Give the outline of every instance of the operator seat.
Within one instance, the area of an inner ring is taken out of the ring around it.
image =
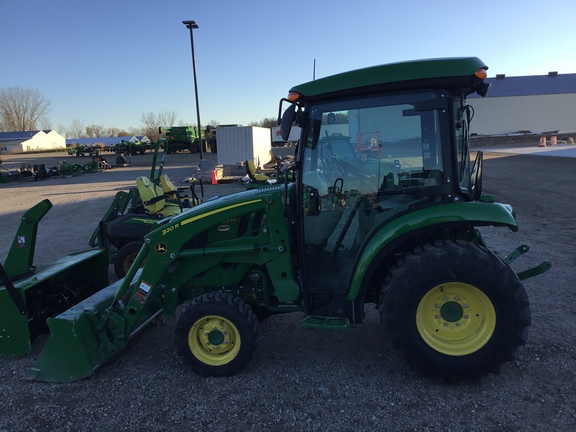
[[[186,190],[183,188],[179,189],[174,185],[166,174],[162,174],[160,177],[160,184],[163,194],[165,195],[168,202],[181,203],[182,207],[189,208],[193,205],[198,205],[198,202],[192,202],[193,200],[188,197],[180,197],[180,192],[184,192]]]
[[[136,179],[138,189],[141,200],[147,213],[151,215],[159,215],[162,217],[167,217],[182,213],[179,205],[170,205],[166,203],[166,197],[161,188],[154,184],[145,176],[141,176]]]
[[[251,181],[255,183],[257,183],[266,184],[269,179],[269,177],[265,175],[261,174],[257,174],[255,165],[254,164],[253,160],[249,159],[247,160],[246,161],[246,168],[247,174]]]

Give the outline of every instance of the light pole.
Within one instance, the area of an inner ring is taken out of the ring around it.
[[[183,23],[190,31],[191,49],[192,55],[193,75],[194,79],[195,95],[196,102],[197,120],[198,129],[199,137],[199,144],[200,160],[204,159],[203,158],[203,147],[204,145],[202,137],[200,118],[199,101],[198,96],[198,92],[196,70],[196,65],[194,48],[193,33],[193,29],[197,29],[200,27],[193,21],[189,20],[187,21],[183,21]]]

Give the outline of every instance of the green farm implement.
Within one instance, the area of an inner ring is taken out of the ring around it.
[[[123,350],[133,336],[157,315],[176,316],[178,306],[187,303],[178,314],[175,332],[176,351],[193,371],[205,376],[230,376],[247,366],[259,342],[259,321],[274,313],[304,312],[303,325],[313,328],[342,329],[363,323],[366,304],[376,305],[387,337],[403,359],[430,377],[457,381],[477,378],[497,370],[514,358],[525,343],[531,322],[529,304],[522,280],[547,271],[552,265],[548,261],[517,274],[508,265],[529,249],[524,244],[502,259],[490,250],[478,229],[489,225],[519,231],[512,207],[482,192],[482,152],[471,161],[468,135],[473,112],[465,100],[472,92],[484,96],[488,90],[486,66],[478,57],[413,61],[378,66],[327,77],[293,87],[279,105],[279,122],[284,141],[294,124],[302,128],[295,159],[282,182],[215,199],[152,222],[124,278],[45,321],[51,334],[29,376],[40,381],[68,382],[86,378]],[[20,281],[2,288],[2,307],[23,322],[12,334],[14,339],[27,340],[21,304],[30,302]],[[23,271],[13,271],[14,257],[6,263],[9,279]],[[64,263],[56,274],[60,275],[78,266]],[[89,252],[105,259],[105,247]],[[3,355],[18,355],[27,350],[13,350]],[[2,329],[13,325],[2,316]],[[106,283],[98,279],[94,291]],[[106,230],[100,230],[98,237],[105,238]]]
[[[48,331],[46,320],[63,312],[79,303],[108,285],[108,261],[105,249],[96,249],[67,256],[46,267],[34,267],[33,262],[38,222],[42,219],[52,206],[49,200],[44,200],[30,209],[22,216],[21,221],[5,263],[0,266],[0,356],[15,356],[27,354],[30,350],[32,341],[39,335]]]
[[[190,126],[173,126],[169,127],[161,128],[161,131],[165,132],[166,140],[163,146],[165,151],[169,153],[175,153],[183,151],[188,151],[192,153],[198,153],[200,150],[200,142],[197,128]],[[212,126],[208,126],[202,130],[203,151],[206,151],[209,145],[211,152],[216,153],[217,149],[216,145],[216,129]]]

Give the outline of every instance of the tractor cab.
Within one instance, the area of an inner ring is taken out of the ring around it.
[[[343,74],[337,82],[331,77],[326,83],[319,80],[292,88],[288,99],[280,101],[280,114],[283,101],[291,104],[280,120],[282,133],[288,135],[293,122],[301,127],[302,131],[295,167],[298,180],[294,186],[297,205],[292,209],[296,224],[301,268],[307,292],[339,296],[348,293],[362,254],[370,244],[372,238],[390,223],[408,213],[456,202],[467,202],[479,198],[481,193],[481,153],[473,167],[470,163],[468,133],[473,108],[466,105],[466,95],[474,91],[487,92],[486,84],[474,74],[464,80],[426,78],[424,74],[416,90],[413,85],[404,89],[399,85],[366,87],[351,95],[349,87],[339,90],[338,83],[354,81],[355,72]]]

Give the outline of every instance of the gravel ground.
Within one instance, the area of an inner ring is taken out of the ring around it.
[[[423,431],[576,431],[576,350],[576,296],[573,283],[576,277],[575,227],[576,203],[573,183],[574,159],[515,156],[486,159],[484,169],[484,190],[495,195],[498,201],[511,203],[518,213],[519,234],[500,229],[483,229],[484,235],[495,251],[504,254],[525,242],[531,246],[531,252],[514,263],[518,270],[549,258],[555,266],[549,273],[524,281],[532,307],[532,334],[518,361],[506,366],[500,375],[490,375],[480,381],[456,386],[436,383],[419,376],[397,358],[381,329],[375,305],[368,305],[365,324],[345,331],[310,330],[301,326],[301,314],[274,316],[260,324],[260,345],[251,363],[238,375],[226,378],[199,378],[180,361],[173,343],[174,319],[160,318],[132,340],[125,350],[87,379],[66,385],[28,381],[24,376],[37,357],[46,338],[40,337],[27,357],[0,359],[0,431],[171,430],[253,431],[362,431],[366,430]],[[114,194],[133,185],[136,176],[148,173],[149,155],[134,157],[134,167],[71,178],[0,186],[0,260],[4,260],[22,212],[46,197],[55,205],[40,224],[35,264],[47,264],[71,252],[86,249],[89,237]],[[187,177],[198,163],[198,155],[173,155],[164,168],[174,182]],[[226,194],[243,189],[239,184],[206,186],[206,197]],[[25,157],[16,158],[3,156],[5,166],[22,162]],[[27,157],[36,164],[42,156]],[[52,155],[59,160],[65,155]]]

